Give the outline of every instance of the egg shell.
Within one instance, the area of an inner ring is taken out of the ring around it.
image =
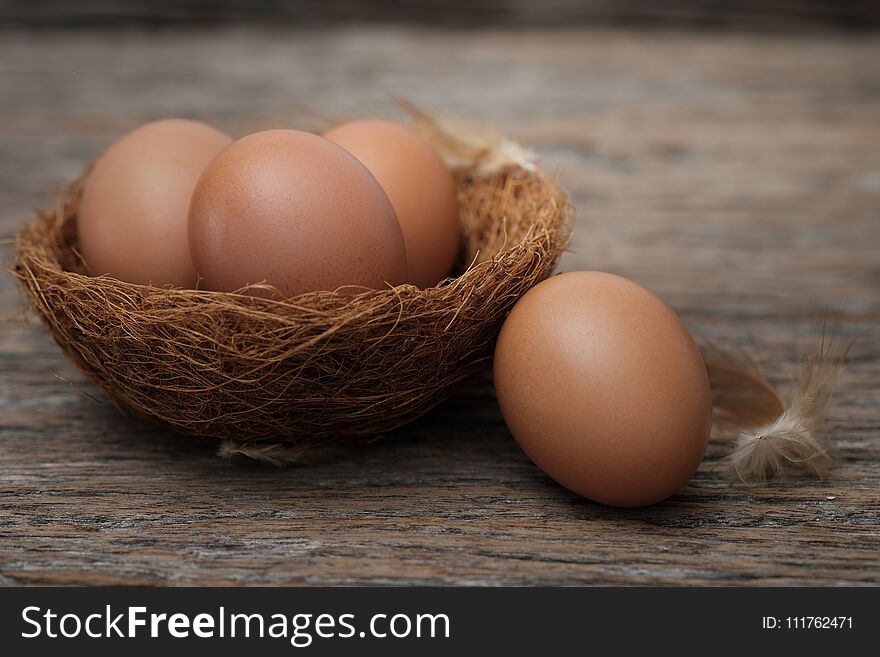
[[[391,201],[402,229],[407,252],[408,281],[422,288],[432,287],[449,275],[454,265],[460,245],[460,225],[456,183],[449,169],[431,144],[409,127],[394,122],[370,119],[349,122],[336,127],[326,133],[325,137],[345,148],[364,164],[379,182]]]
[[[244,137],[225,149],[207,168],[196,186],[190,210],[189,242],[204,289],[230,291],[261,282],[275,286],[285,296],[349,286],[377,289],[406,282],[406,254],[402,234],[389,199],[371,173],[345,149],[319,136],[294,130],[268,130]]]
[[[77,224],[79,247],[91,275],[107,274],[126,282],[192,288],[196,282],[196,272],[187,243],[187,221],[189,205],[195,184],[208,163],[232,141],[231,137],[203,123],[181,119],[166,119],[145,124],[125,135],[109,147],[97,161],[87,177],[78,209]]]
[[[713,414],[708,378],[699,349],[678,316],[650,291],[622,277],[598,272],[572,272],[553,277],[534,287],[516,304],[500,332],[494,359],[494,377],[499,405],[510,431],[528,456],[548,475],[577,494],[608,505],[626,507],[650,505],[667,498],[686,484],[704,457]]]

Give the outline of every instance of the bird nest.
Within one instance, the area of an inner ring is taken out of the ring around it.
[[[494,132],[434,121],[422,114],[416,121],[456,174],[461,212],[462,248],[455,276],[428,290],[406,285],[346,294],[322,290],[283,300],[260,295],[163,288],[133,284],[103,276],[90,276],[77,248],[77,211],[84,175],[64,187],[52,208],[38,213],[18,234],[14,271],[28,300],[53,338],[82,371],[123,411],[155,419],[185,433],[226,438],[227,449],[270,459],[273,447],[296,451],[338,440],[378,435],[419,417],[489,365],[498,331],[513,304],[529,289],[552,273],[569,239],[573,213],[564,193],[531,162],[531,154]]]

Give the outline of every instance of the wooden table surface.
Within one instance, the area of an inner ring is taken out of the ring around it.
[[[841,317],[839,333],[857,342],[829,415],[840,466],[829,479],[754,487],[730,486],[720,473],[722,450],[713,446],[689,486],[659,507],[619,511],[576,499],[530,464],[506,431],[488,382],[476,384],[410,427],[335,461],[284,469],[217,458],[213,444],[127,419],[81,392],[96,393],[33,321],[24,322],[13,277],[0,280],[0,385],[0,584],[521,584],[824,585],[880,583],[880,66],[880,37],[840,34],[758,35],[714,33],[595,31],[440,31],[351,27],[334,31],[284,32],[255,28],[212,32],[3,32],[0,37],[0,232],[5,239],[64,180],[121,133],[148,119],[178,114],[207,120],[235,134],[271,126],[318,128],[326,121],[395,111],[388,94],[401,94],[424,106],[490,122],[541,152],[546,169],[558,170],[578,209],[577,236],[560,269],[596,268],[631,276],[669,301],[696,334],[755,348],[773,379],[783,383],[827,312]]]

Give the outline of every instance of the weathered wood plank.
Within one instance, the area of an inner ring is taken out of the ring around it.
[[[773,378],[783,381],[826,311],[842,315],[841,334],[858,341],[829,418],[842,465],[828,481],[731,488],[719,474],[721,452],[713,447],[690,486],[662,506],[636,511],[612,510],[581,501],[554,485],[527,461],[505,430],[488,382],[473,386],[429,416],[386,440],[348,453],[343,460],[284,470],[216,459],[209,441],[192,440],[120,417],[110,405],[96,403],[52,373],[94,392],[36,325],[15,321],[0,325],[0,582],[8,584],[84,583],[779,584],[877,584],[880,578],[880,148],[880,47],[877,37],[704,35],[587,31],[454,32],[354,28],[314,33],[229,30],[213,33],[3,33],[0,43],[0,236],[10,237],[31,208],[45,203],[49,192],[118,134],[141,121],[174,113],[201,118],[236,133],[272,125],[317,127],[328,118],[393,112],[387,94],[396,92],[429,107],[487,120],[541,150],[548,169],[558,168],[579,209],[578,233],[562,267],[612,270],[643,282],[670,302],[697,334],[758,346]],[[20,319],[18,295],[8,275],[0,280],[0,314]]]

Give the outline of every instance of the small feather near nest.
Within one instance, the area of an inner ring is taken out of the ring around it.
[[[316,447],[291,444],[273,443],[253,443],[241,442],[231,439],[224,439],[217,450],[218,456],[229,459],[237,457],[243,457],[281,467],[286,465],[305,464],[315,454]]]
[[[250,441],[233,438],[223,439],[217,450],[217,456],[231,460],[243,458],[279,467],[314,465],[334,460],[349,454],[358,454],[364,445],[379,441],[381,434],[364,439],[360,438],[349,441],[342,440],[313,443],[308,442],[302,443],[280,442]]]
[[[829,451],[825,429],[825,420],[832,393],[839,378],[845,353],[837,353],[830,338],[826,339],[824,331],[815,351],[804,359],[787,398],[783,399],[753,360],[747,356],[709,344],[702,347],[712,389],[715,424],[712,431],[714,441],[733,445],[733,451],[726,457],[731,478],[750,484],[762,483],[774,479],[809,474],[822,477],[834,466],[834,460]]]
[[[395,101],[412,116],[416,127],[436,148],[450,169],[479,177],[485,177],[512,170],[520,169],[531,172],[537,171],[536,153],[507,138],[495,129],[487,126],[478,127],[455,119],[433,117],[409,101],[398,97]]]

